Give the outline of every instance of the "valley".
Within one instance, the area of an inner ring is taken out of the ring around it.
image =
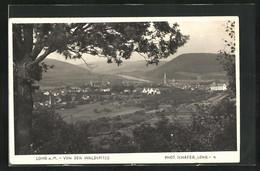
[[[60,119],[70,125],[86,130],[87,140],[100,152],[116,152],[111,141],[120,140],[137,138],[138,131],[148,131],[141,129],[146,129],[145,124],[150,129],[159,129],[159,123],[167,121],[168,125],[177,125],[177,130],[188,130],[192,128],[197,118],[206,116],[204,110],[210,106],[218,105],[227,95],[227,87],[225,73],[220,66],[215,60],[216,54],[210,54],[207,60],[203,61],[208,54],[184,54],[184,56],[179,56],[170,61],[162,63],[158,66],[153,66],[147,67],[142,61],[136,61],[132,63],[128,61],[119,67],[115,65],[98,62],[97,67],[90,70],[80,66],[60,62],[53,60],[45,61],[50,64],[54,63],[55,67],[43,75],[43,79],[39,84],[41,88],[36,93],[34,103],[35,110],[39,109],[43,107],[55,110]],[[106,64],[110,67],[105,68]],[[198,59],[199,63],[194,61]]]

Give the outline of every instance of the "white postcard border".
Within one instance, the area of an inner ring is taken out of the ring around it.
[[[9,18],[9,27],[8,31],[9,41],[9,52],[8,77],[9,89],[8,93],[9,97],[9,150],[9,165],[58,165],[81,164],[176,164],[191,163],[195,164],[200,163],[236,163],[240,162],[240,78],[239,33],[239,18],[236,16],[206,17],[191,17],[102,17],[60,18]],[[76,22],[74,23],[95,22],[133,22],[166,21],[170,22],[187,21],[202,21],[202,20],[206,21],[211,20],[221,21],[234,20],[236,24],[236,94],[237,112],[236,116],[237,122],[237,151],[213,152],[173,152],[151,153],[118,153],[96,154],[66,154],[44,155],[15,155],[14,151],[15,147],[14,138],[14,104],[13,99],[14,95],[13,86],[13,58],[12,45],[13,41],[12,28],[12,24],[17,23],[69,23]]]

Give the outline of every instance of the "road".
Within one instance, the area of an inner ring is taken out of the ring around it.
[[[204,101],[201,102],[203,102],[207,104],[207,103],[212,104],[216,104],[221,101],[221,100],[227,96],[227,94],[219,93],[218,95],[210,98]]]

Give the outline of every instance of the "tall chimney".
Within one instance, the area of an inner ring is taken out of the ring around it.
[[[167,80],[166,76],[166,73],[164,73],[164,83],[165,85],[167,83],[166,78]]]

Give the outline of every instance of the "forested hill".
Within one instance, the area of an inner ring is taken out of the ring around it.
[[[166,72],[168,80],[169,79],[198,79],[196,78],[212,79],[225,78],[225,72],[223,69],[221,64],[217,60],[217,55],[219,54],[207,53],[190,53],[186,54],[183,54],[162,65],[155,69],[146,73],[146,76],[151,78],[158,79],[163,79],[164,72],[165,74]]]

